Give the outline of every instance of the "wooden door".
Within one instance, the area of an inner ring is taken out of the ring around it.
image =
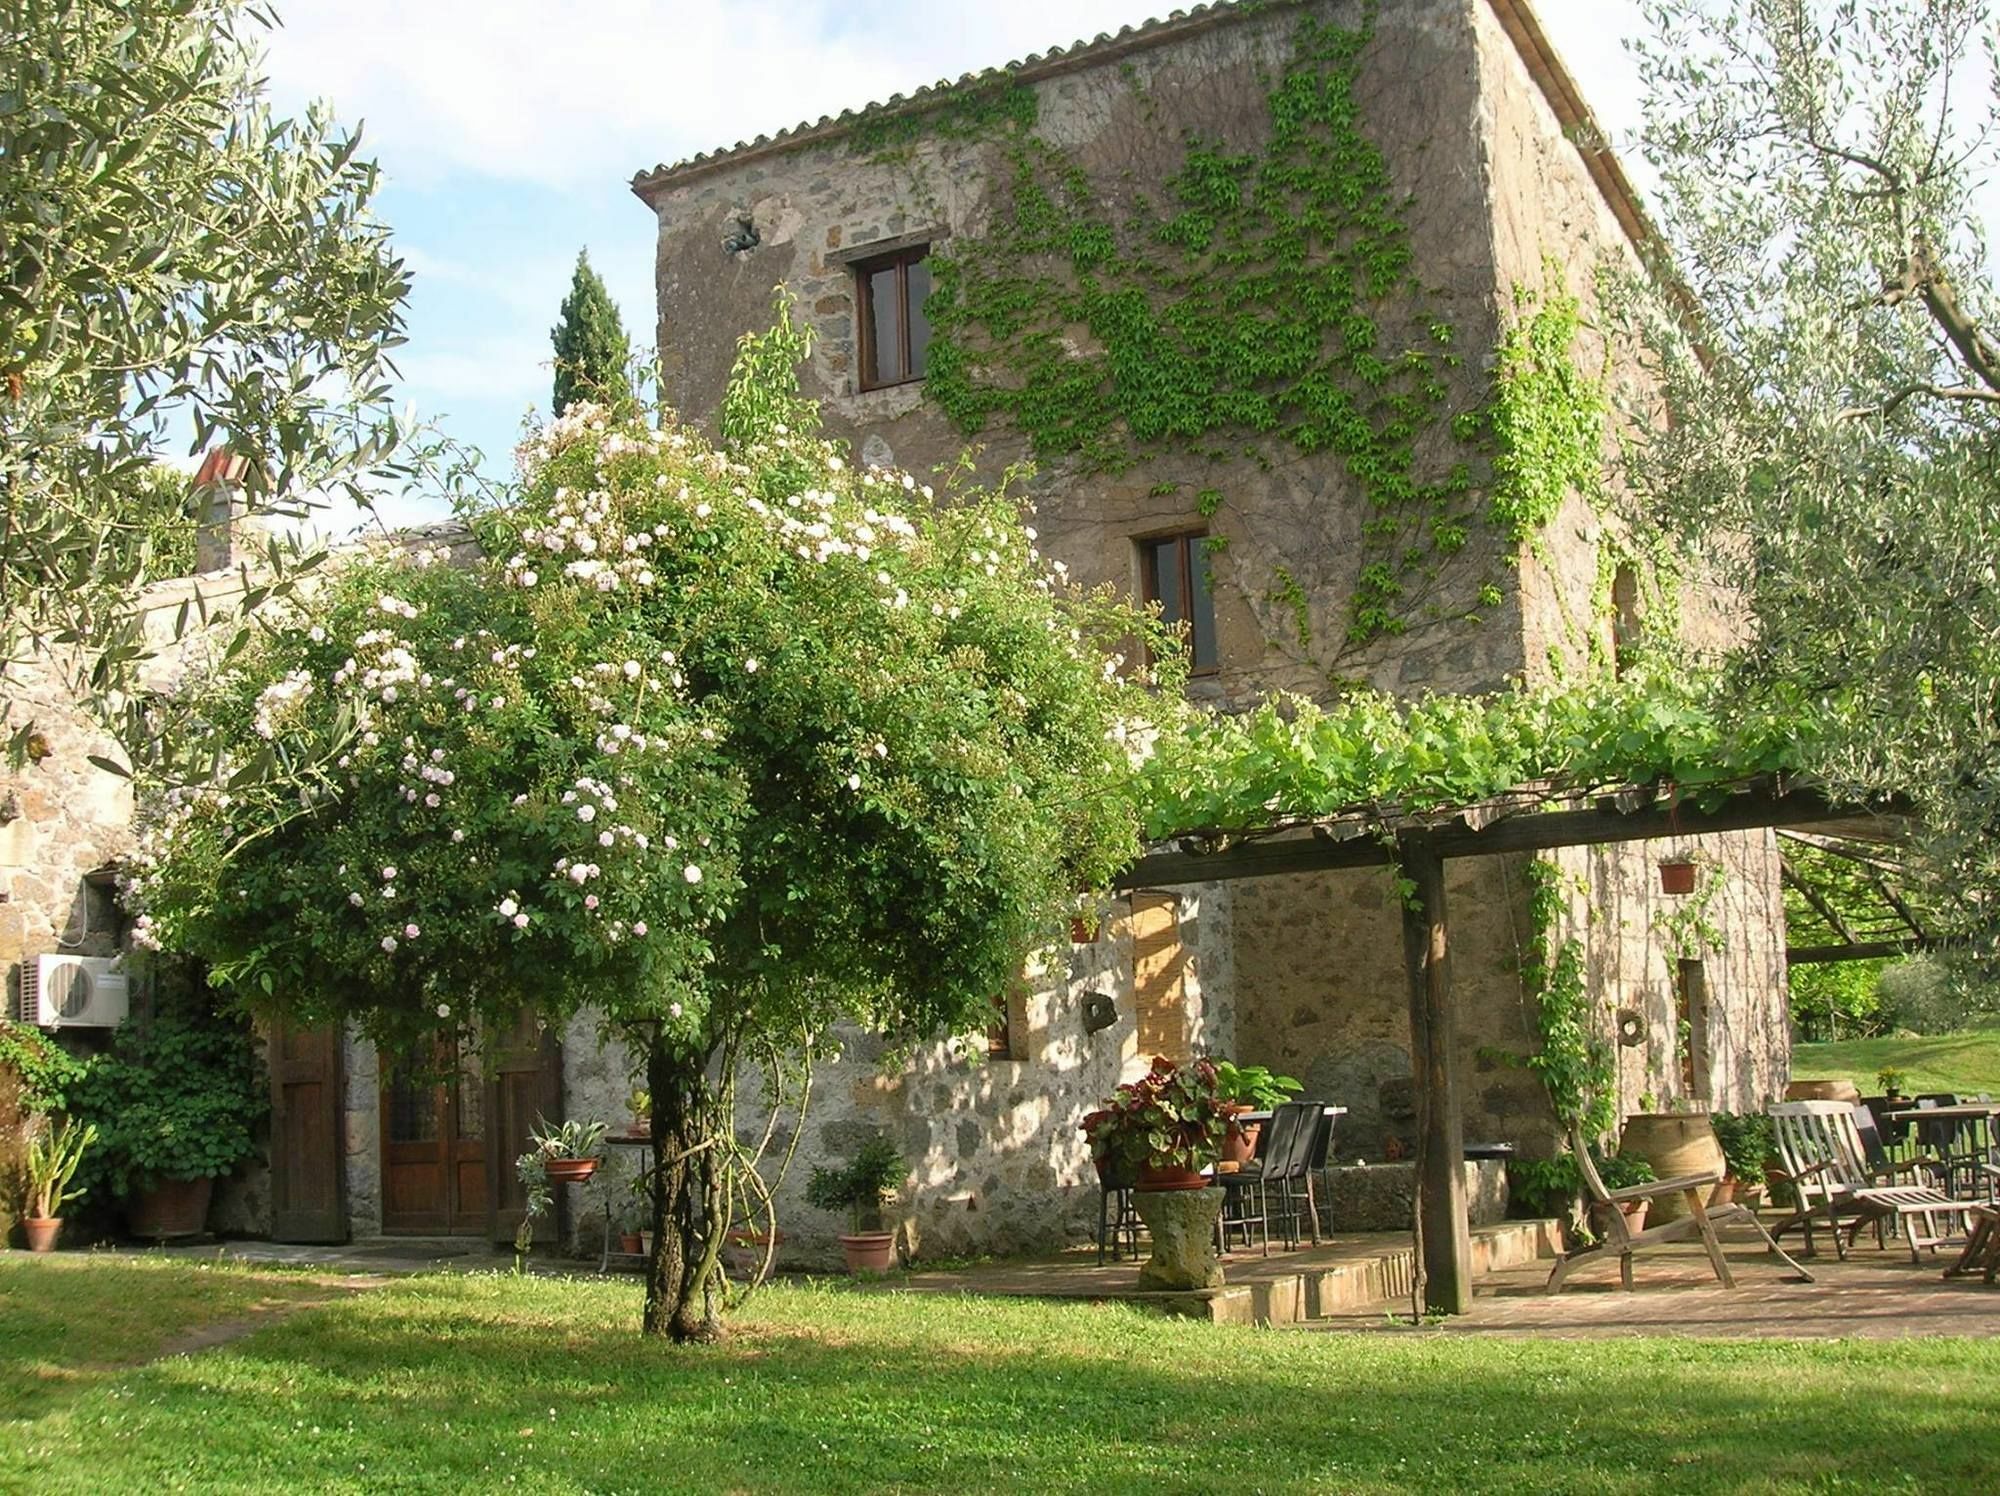
[[[486,1095],[477,1052],[468,1048],[428,1066],[386,1064],[381,1087],[383,1231],[445,1234],[480,1234],[486,1230],[490,1204],[486,1134]]]
[[[343,1118],[342,1035],[337,1025],[312,1028],[272,1025],[265,1036],[271,1086],[272,1238],[283,1243],[343,1243],[349,1236],[345,1204],[345,1149]]]
[[[525,1210],[525,1193],[516,1173],[516,1160],[529,1149],[529,1133],[540,1116],[556,1122],[562,1118],[562,1078],[560,1045],[554,1032],[544,1028],[533,1014],[525,1014],[509,1032],[489,1036],[490,1063],[486,1091],[491,1146],[488,1157],[488,1194],[493,1203],[488,1226],[495,1241],[512,1242]],[[556,1240],[559,1221],[546,1215],[536,1223],[535,1241]],[[558,1190],[559,1208],[564,1194]]]

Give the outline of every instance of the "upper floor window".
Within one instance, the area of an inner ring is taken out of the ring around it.
[[[1185,624],[1191,669],[1196,672],[1214,671],[1218,664],[1215,626],[1204,534],[1191,533],[1140,541],[1143,582],[1146,600],[1158,603],[1165,622]]]
[[[931,291],[931,273],[925,261],[929,245],[915,245],[886,255],[857,262],[854,267],[857,289],[860,389],[869,390],[922,379],[930,330],[922,308]]]

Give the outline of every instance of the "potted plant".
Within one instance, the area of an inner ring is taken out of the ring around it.
[[[1607,1156],[1594,1160],[1598,1174],[1608,1192],[1656,1181],[1657,1176],[1652,1166],[1642,1159],[1620,1153]],[[1635,1233],[1643,1229],[1651,1200],[1641,1199],[1617,1203],[1617,1208],[1625,1217],[1629,1227]]]
[[[648,1088],[636,1087],[629,1094],[628,1103],[632,1117],[626,1134],[634,1138],[650,1136],[651,1095]]]
[[[1216,1060],[1217,1090],[1228,1118],[1217,1167],[1229,1172],[1252,1160],[1262,1122],[1241,1123],[1241,1114],[1255,1110],[1272,1111],[1302,1089],[1301,1082],[1291,1077],[1278,1075],[1261,1066],[1240,1066],[1225,1060]]]
[[[1747,1198],[1761,1189],[1767,1161],[1774,1152],[1775,1139],[1771,1121],[1759,1113],[1736,1115],[1725,1111],[1711,1114],[1711,1123],[1724,1155],[1726,1170],[1725,1177],[1713,1193],[1711,1203],[1724,1204]]]
[[[600,1149],[607,1130],[603,1123],[569,1119],[554,1127],[539,1115],[530,1133],[533,1156],[538,1154],[545,1177],[552,1183],[585,1182],[594,1174],[598,1166]]]
[[[1101,1172],[1112,1169],[1137,1176],[1136,1188],[1143,1191],[1199,1189],[1207,1184],[1201,1170],[1217,1162],[1229,1119],[1217,1089],[1217,1070],[1213,1061],[1200,1057],[1184,1067],[1156,1056],[1147,1075],[1119,1086],[1102,1107],[1086,1116],[1081,1125]]]
[[[59,1213],[65,1203],[84,1194],[84,1189],[69,1187],[85,1154],[98,1138],[95,1126],[66,1119],[59,1125],[52,1125],[47,1114],[40,1114],[29,1122],[25,1160],[27,1183],[27,1214],[23,1222],[30,1252],[43,1253],[52,1251],[63,1221]]]
[[[865,1142],[845,1168],[814,1167],[806,1189],[806,1201],[817,1209],[848,1212],[852,1232],[839,1237],[849,1272],[885,1272],[896,1264],[895,1232],[884,1227],[883,1205],[894,1197],[908,1169],[903,1158],[888,1138],[878,1135]]]
[[[1692,857],[1676,856],[1663,859],[1659,862],[1658,867],[1662,890],[1665,894],[1680,896],[1692,894],[1696,887],[1698,867]]]
[[[1886,1066],[1878,1070],[1876,1078],[1885,1099],[1894,1101],[1904,1099],[1903,1087],[1907,1078],[1906,1073],[1901,1069]]]
[[[157,1240],[202,1233],[215,1183],[258,1155],[257,1133],[269,1110],[269,1081],[246,1022],[213,1012],[205,989],[172,994],[163,991],[152,1016],[123,1026],[112,1048],[92,1062],[70,1091],[69,1114],[96,1127],[99,1141],[82,1170],[86,1188],[126,1200],[128,1228],[134,1236]]]

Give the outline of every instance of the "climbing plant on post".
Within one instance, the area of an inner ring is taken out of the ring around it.
[[[723,1334],[721,1251],[740,1192],[733,1099],[736,1070],[847,1020],[900,1040],[979,1029],[1029,949],[1059,933],[1081,885],[1101,886],[1139,847],[1130,731],[1177,699],[1173,644],[1125,604],[1069,589],[1042,560],[1007,494],[959,490],[942,503],[908,475],[855,470],[823,439],[793,381],[806,344],[782,310],[775,330],[749,338],[723,417],[726,451],[664,414],[657,427],[582,403],[523,445],[521,485],[509,504],[471,516],[482,554],[467,566],[393,551],[342,571],[302,615],[194,689],[203,713],[235,744],[229,763],[327,764],[328,773],[215,782],[151,795],[133,889],[147,939],[201,954],[225,988],[300,1020],[355,1019],[382,1044],[411,1053],[448,1031],[508,1025],[530,1006],[552,1022],[591,1009],[641,1056],[652,1101],[653,1245],[644,1321],[647,1332],[700,1341]],[[1115,652],[1135,639],[1159,665],[1121,674]]]

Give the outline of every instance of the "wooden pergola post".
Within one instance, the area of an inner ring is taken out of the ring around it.
[[[1398,836],[1398,857],[1402,875],[1412,885],[1405,901],[1403,917],[1411,1019],[1412,1062],[1419,1126],[1417,1191],[1427,1310],[1454,1314],[1466,1313],[1471,1306],[1472,1278],[1469,1225],[1464,1176],[1461,1102],[1456,1071],[1456,1040],[1443,861],[1430,837],[1417,832]]]

